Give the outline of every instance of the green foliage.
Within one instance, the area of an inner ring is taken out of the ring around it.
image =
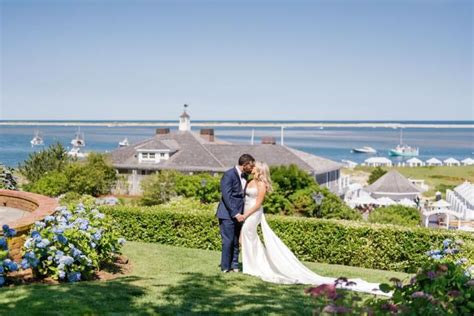
[[[92,196],[88,195],[82,195],[78,193],[74,192],[68,192],[61,197],[59,202],[61,206],[65,206],[69,209],[74,209],[76,205],[81,204],[85,207],[87,208],[91,208],[96,205],[95,204],[96,199]]]
[[[25,241],[22,265],[23,269],[32,268],[35,275],[41,277],[51,277],[55,279],[66,280],[73,282],[83,279],[90,279],[95,271],[103,264],[112,262],[114,258],[119,252],[123,242],[114,228],[111,220],[97,210],[85,209],[82,205],[71,211],[63,207],[52,216],[48,216],[42,221],[36,222],[32,229],[30,237]]]
[[[9,240],[16,235],[16,231],[7,225],[2,225],[2,237],[0,237],[0,287],[2,287],[7,281],[8,276],[10,272],[14,272],[18,270],[18,266],[16,262],[14,262],[10,256],[8,245]]]
[[[166,203],[172,198],[177,196],[176,187],[176,181],[179,176],[178,172],[171,170],[163,170],[158,173],[151,175],[145,179],[141,183],[142,193],[141,204],[148,206]]]
[[[369,214],[368,221],[372,223],[391,224],[406,226],[417,226],[420,224],[421,220],[420,212],[416,208],[399,205],[392,205],[390,206],[377,208]]]
[[[308,187],[317,185],[317,184],[313,177],[303,170],[293,164],[289,166],[273,166],[270,170],[272,182],[278,186],[278,191],[282,193],[285,197],[289,196],[299,189],[303,189]]]
[[[326,284],[307,290],[315,299],[316,307],[315,314],[329,315],[337,311],[352,315],[422,315],[474,315],[474,281],[473,277],[474,267],[468,267],[468,259],[461,258],[459,246],[463,243],[460,239],[455,243],[448,239],[443,242],[443,249],[430,251],[426,254],[431,258],[422,264],[416,275],[408,283],[395,278],[390,279],[394,285],[386,284],[381,284],[380,289],[387,293],[392,291],[392,296],[388,299],[383,299],[376,297],[371,298],[360,304],[353,304],[362,300],[361,295],[354,292],[336,293],[335,285]]]
[[[0,163],[0,189],[16,190],[17,188],[17,181],[13,174],[12,169],[8,168]]]
[[[382,168],[379,166],[378,166],[371,172],[368,181],[368,183],[371,184],[375,182],[381,177],[388,172]]]
[[[354,266],[377,269],[413,272],[428,259],[422,254],[446,238],[463,237],[469,249],[467,256],[474,259],[474,236],[466,233],[386,225],[347,221],[267,215],[268,222],[274,231],[301,260]],[[115,219],[118,224],[117,228],[124,237],[130,240],[153,242],[185,247],[218,250],[222,247],[215,212],[215,205],[202,205],[194,201],[192,205],[182,202],[151,207],[132,207],[126,206],[104,207],[100,209]]]
[[[64,170],[67,165],[71,162],[71,158],[67,154],[66,149],[59,143],[51,145],[46,149],[38,152],[31,153],[27,159],[22,163],[19,164],[19,171],[30,183],[34,183],[47,174],[51,172],[60,172]]]
[[[196,197],[204,203],[211,203],[219,201],[220,197],[220,178],[212,176],[206,173],[205,173],[191,175],[179,174],[176,175],[176,191],[177,195],[190,198],[191,197]]]
[[[290,201],[279,192],[277,185],[274,185],[274,191],[266,196],[263,205],[265,213],[272,214],[290,215],[294,214],[294,210],[293,206]]]
[[[29,186],[29,191],[44,195],[55,197],[67,192],[69,184],[69,180],[64,172],[57,171],[53,171],[40,178]]]
[[[64,166],[62,170],[52,171],[44,175],[34,182],[29,184],[29,191],[50,196],[58,196],[67,192],[97,196],[109,193],[117,180],[117,175],[114,168],[107,162],[104,154],[94,153],[90,153],[85,162],[71,162]]]

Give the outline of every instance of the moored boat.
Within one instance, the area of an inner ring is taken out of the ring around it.
[[[354,153],[366,153],[364,154],[371,153],[377,153],[377,152],[374,148],[367,146],[363,146],[365,147],[357,148],[353,148],[352,151]]]
[[[32,147],[35,146],[40,146],[44,145],[44,142],[42,137],[39,131],[37,130],[34,135],[34,136],[30,142]]]

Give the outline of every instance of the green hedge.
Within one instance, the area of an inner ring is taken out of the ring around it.
[[[409,272],[414,272],[427,259],[425,252],[439,246],[445,238],[464,240],[468,258],[474,260],[474,236],[467,233],[379,224],[373,224],[349,221],[266,215],[269,223],[275,232],[301,260],[355,266],[367,268]],[[193,204],[182,204],[177,202],[173,205],[168,205],[149,207],[135,207],[125,206],[103,207],[102,211],[112,216],[116,221],[120,234],[129,240],[152,242],[199,249],[220,250],[221,244],[217,221],[211,208],[196,209]]]

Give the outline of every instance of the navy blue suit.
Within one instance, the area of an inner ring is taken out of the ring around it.
[[[244,208],[245,188],[242,187],[241,179],[235,167],[224,173],[220,183],[221,197],[216,214],[219,220],[219,225],[222,241],[221,266],[221,270],[228,270],[238,268],[239,246],[239,239],[242,223],[238,222],[235,216],[243,213]]]

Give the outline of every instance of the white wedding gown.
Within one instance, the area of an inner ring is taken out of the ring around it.
[[[333,284],[336,278],[321,276],[313,272],[303,265],[296,257],[276,235],[271,229],[267,223],[263,212],[263,208],[260,209],[248,217],[244,223],[242,229],[242,253],[243,273],[256,276],[268,282],[283,284],[308,284],[312,285]],[[374,294],[388,295],[379,290],[379,284],[367,282],[361,279],[348,279],[356,284],[349,286],[338,286],[338,288],[344,288],[356,291]],[[257,192],[257,188],[247,188],[244,213],[256,203]],[[265,244],[261,243],[257,230],[258,223],[261,227]]]

